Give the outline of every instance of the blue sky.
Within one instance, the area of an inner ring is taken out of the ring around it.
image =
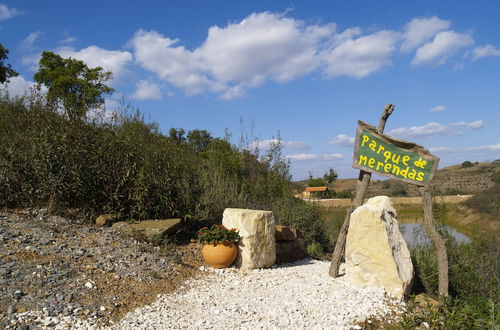
[[[238,144],[242,133],[249,142],[258,141],[261,150],[279,135],[284,143],[284,152],[290,160],[294,180],[306,178],[309,172],[320,177],[331,166],[344,178],[357,176],[357,171],[351,168],[353,141],[358,118],[376,125],[384,104],[392,103],[397,106],[386,127],[387,134],[421,144],[441,159],[439,167],[470,161],[490,161],[500,158],[500,3],[496,1],[151,1],[0,1],[0,43],[10,50],[8,62],[21,74],[6,86],[12,96],[22,94],[31,86],[40,53],[49,50],[113,71],[115,94],[107,100],[107,110],[114,110],[123,97],[160,125],[165,134],[170,127],[207,130],[221,138],[227,129],[231,132],[233,143]]]

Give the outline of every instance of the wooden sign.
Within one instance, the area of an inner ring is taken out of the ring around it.
[[[438,166],[439,158],[431,154],[421,146],[414,143],[393,138],[383,134],[378,133],[376,128],[362,121],[358,121],[358,125],[354,152],[353,167],[369,172],[391,177],[402,181],[421,186],[427,185],[432,179]]]

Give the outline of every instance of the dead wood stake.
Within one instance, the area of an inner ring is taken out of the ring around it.
[[[439,279],[439,296],[448,296],[448,258],[444,239],[439,234],[434,227],[433,223],[432,200],[430,186],[428,185],[423,187],[419,187],[419,191],[422,197],[423,208],[424,210],[424,227],[436,250],[436,254],[438,259]]]

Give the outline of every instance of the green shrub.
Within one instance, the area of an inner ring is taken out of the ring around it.
[[[413,300],[409,302],[407,311],[398,325],[399,328],[410,329],[421,327],[424,321],[430,328],[449,329],[497,329],[500,319],[498,311],[500,307],[500,247],[498,235],[493,234],[489,236],[484,236],[468,244],[460,244],[448,235],[446,245],[448,257],[449,274],[449,288],[450,298],[444,300],[442,306],[418,306]],[[421,283],[427,294],[438,296],[438,264],[434,246],[421,246],[410,251],[417,281]],[[433,211],[437,227],[441,232],[443,222],[446,218],[448,212],[446,204],[433,203]]]
[[[425,321],[433,328],[447,328],[471,329],[492,328],[500,322],[498,311],[500,307],[500,248],[497,236],[484,237],[479,241],[474,241],[469,244],[459,244],[450,239],[447,244],[447,248],[449,263],[449,291],[452,298],[445,301],[444,305],[438,308],[428,307],[418,313],[414,312],[415,304],[409,303],[410,309],[403,318],[400,326],[407,330],[420,325]],[[417,278],[423,285],[427,293],[437,296],[438,292],[438,267],[433,247],[422,247],[412,251],[412,258]]]
[[[500,171],[498,171],[492,175],[491,178],[495,183],[500,183]]]
[[[495,182],[495,184],[490,188],[477,193],[469,199],[462,203],[463,204],[479,212],[492,215],[493,216],[498,216],[500,213],[500,182]]]
[[[307,252],[310,256],[321,259],[324,255],[323,246],[322,248],[321,244],[314,242],[313,242],[307,245]]]
[[[474,164],[472,162],[468,161],[464,161],[461,165],[462,168],[468,168],[473,166]]]
[[[308,243],[316,242],[325,248],[327,240],[316,209],[293,197],[288,162],[282,154],[282,144],[278,142],[262,155],[239,149],[229,143],[227,139],[212,138],[207,131],[197,130],[188,132],[186,140],[183,129],[172,129],[169,136],[162,135],[156,122],[146,122],[139,111],[132,111],[128,105],[107,120],[97,116],[90,120],[70,120],[46,102],[43,96],[35,93],[28,98],[12,100],[5,96],[0,98],[0,207],[47,207],[53,212],[63,212],[68,209],[78,209],[91,220],[101,213],[115,213],[126,219],[167,218],[175,217],[220,223],[224,208],[232,207],[273,210],[279,222],[300,229]]]
[[[351,191],[340,191],[342,192],[337,192],[335,197],[338,198],[348,198],[353,199],[354,197],[354,193]]]
[[[294,197],[284,197],[275,201],[272,207],[272,210],[275,215],[277,224],[289,226],[293,228],[299,229],[302,233],[306,242],[319,244],[323,250],[327,248],[328,244],[328,240],[325,229],[319,214],[318,208],[299,199]]]
[[[391,183],[390,194],[392,196],[407,196],[408,193],[407,193],[406,189],[402,183],[398,181],[395,181]]]

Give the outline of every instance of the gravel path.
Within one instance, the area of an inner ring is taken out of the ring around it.
[[[329,263],[310,259],[265,270],[243,271],[235,269],[217,270],[201,267],[205,276],[191,277],[200,273],[198,268],[201,264],[199,248],[196,244],[170,251],[162,249],[121,236],[109,228],[99,228],[77,223],[61,217],[47,215],[44,210],[31,210],[15,213],[0,213],[0,329],[68,329],[100,329],[112,324],[113,320],[121,320],[112,327],[118,329],[149,329],[280,328],[284,329],[317,328],[339,329],[352,327],[368,318],[385,318],[401,305],[388,299],[380,289],[363,289],[352,287],[342,277],[334,279],[328,276]]]
[[[167,329],[187,328],[192,329],[231,328],[254,329],[259,328],[274,329],[285,329],[319,328],[338,329],[361,328],[355,324],[368,318],[381,319],[389,316],[402,307],[400,303],[386,297],[382,289],[368,288],[357,288],[347,283],[342,277],[334,279],[328,276],[329,263],[308,259],[296,263],[264,270],[240,271],[235,269],[219,270],[207,270],[213,273],[199,279],[190,279],[182,289],[172,294],[159,296],[155,303],[128,313],[113,329]]]

